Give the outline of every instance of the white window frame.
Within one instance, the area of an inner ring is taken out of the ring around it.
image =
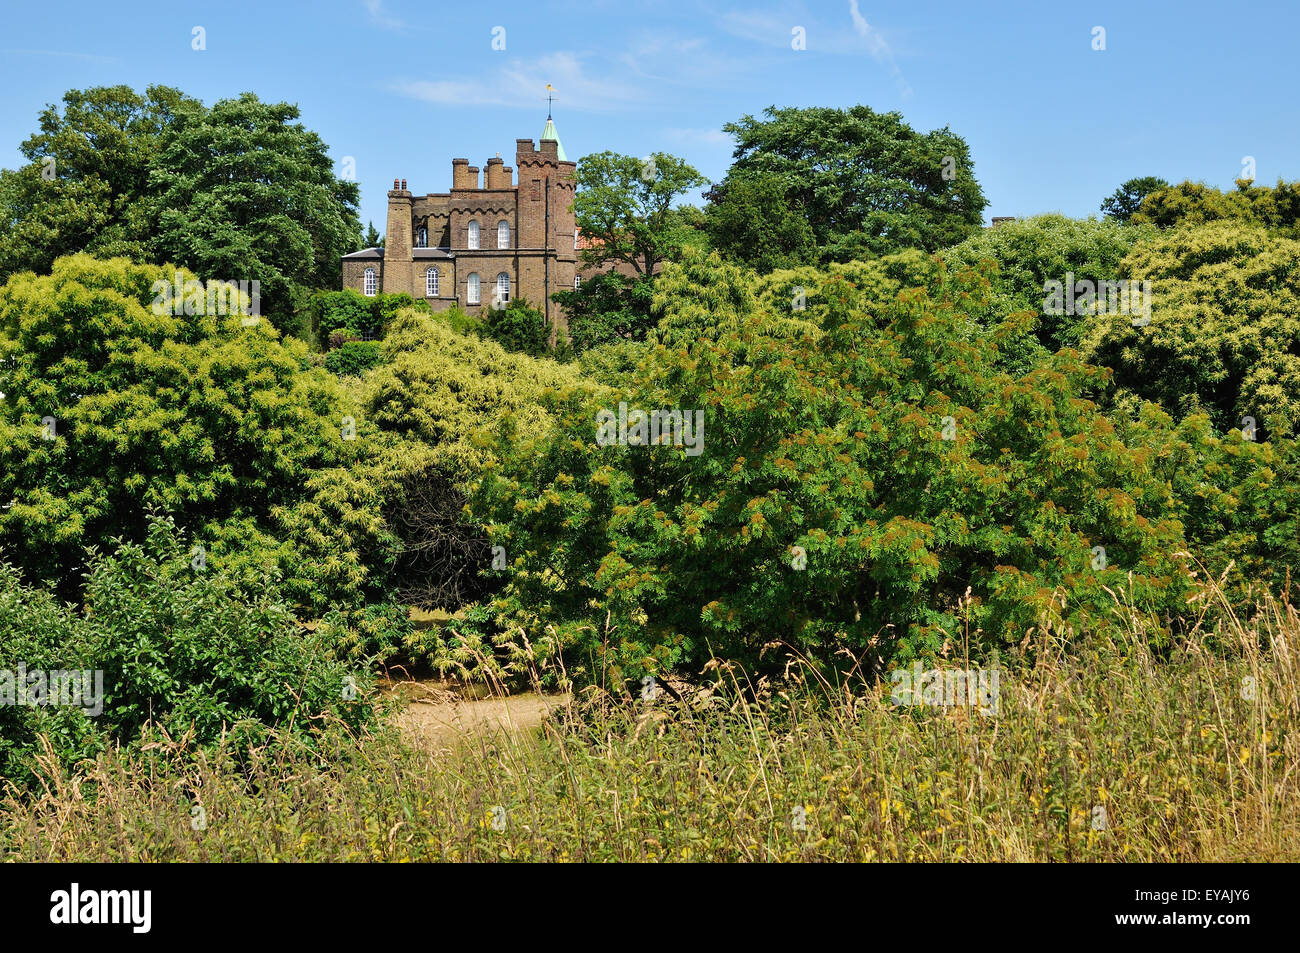
[[[364,270],[363,279],[363,295],[374,297],[377,293],[377,275],[376,270],[372,267],[368,267]]]
[[[417,230],[416,241],[416,247],[427,247],[428,237],[427,226],[422,226]]]
[[[431,266],[426,271],[426,297],[438,297],[439,293],[439,281],[440,275],[437,268]]]
[[[467,248],[471,250],[478,250],[480,247],[480,227],[477,220],[471,220],[467,227]]]
[[[467,276],[466,295],[466,303],[469,305],[477,305],[481,303],[481,296],[480,279],[478,273],[471,273]]]
[[[580,290],[582,279],[581,275],[575,275],[574,282],[574,290],[576,291]]]
[[[497,275],[496,282],[497,296],[496,300],[503,306],[509,303],[510,299],[510,275],[506,272],[502,272]]]
[[[509,223],[505,220],[500,220],[497,226],[497,249],[506,249],[510,248],[511,237]]]

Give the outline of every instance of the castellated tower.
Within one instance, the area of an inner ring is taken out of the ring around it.
[[[452,159],[451,189],[445,193],[412,194],[404,179],[396,179],[389,193],[385,247],[357,252],[343,257],[343,285],[366,294],[402,291],[440,311],[454,305],[476,315],[522,297],[547,316],[552,336],[567,323],[560,307],[549,298],[553,293],[574,289],[577,261],[573,205],[576,163],[568,160],[550,117],[537,147],[531,139],[517,139],[515,167],[506,166],[499,154],[479,169],[463,158]]]
[[[516,164],[519,171],[518,200],[521,248],[541,249],[544,253],[521,259],[521,287],[545,289],[550,293],[573,289],[576,270],[575,221],[573,209],[576,163],[559,158],[559,139],[542,139],[535,150],[532,139],[521,139],[517,141]],[[563,318],[556,319],[558,308],[552,302],[551,315],[556,327],[563,322]]]

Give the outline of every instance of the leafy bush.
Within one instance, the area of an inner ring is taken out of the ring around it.
[[[321,634],[343,658],[364,663],[378,661],[384,664],[404,664],[419,660],[419,653],[412,650],[412,637],[416,631],[406,606],[391,601],[367,605],[350,613],[336,609],[329,611],[321,621]]]
[[[1151,281],[1153,304],[1150,323],[1135,327],[1127,315],[1090,318],[1080,344],[1085,359],[1113,369],[1119,404],[1134,415],[1140,398],[1159,403],[1177,418],[1204,410],[1217,430],[1242,429],[1244,416],[1256,419],[1259,437],[1294,435],[1300,422],[1300,243],[1259,226],[1239,221],[1221,221],[1159,232],[1136,245],[1121,266],[1127,276]]]
[[[631,278],[613,270],[597,274],[584,281],[580,289],[556,293],[552,298],[563,307],[567,316],[569,336],[575,353],[581,354],[590,349],[624,340],[641,341],[654,326],[656,320],[652,313],[655,278],[646,276]]]
[[[50,735],[63,757],[77,757],[105,744],[132,744],[156,731],[206,746],[233,730],[247,743],[262,740],[266,728],[274,725],[310,742],[316,720],[328,715],[355,730],[371,721],[365,670],[336,662],[324,638],[302,631],[278,592],[275,578],[262,578],[256,587],[210,563],[197,563],[171,520],[154,518],[142,544],[121,543],[111,553],[91,558],[83,610],[57,606],[48,593],[26,587],[8,566],[0,570],[0,657],[8,664],[24,661],[29,668],[89,669],[103,671],[103,711],[93,719],[77,708],[0,708],[0,718],[7,722],[0,745],[0,766],[4,777],[20,777],[38,731]]]
[[[417,301],[406,293],[382,293],[372,296],[365,296],[353,289],[318,292],[312,296],[310,307],[318,340],[328,340],[334,348],[334,335],[341,332],[344,336],[341,340],[361,340],[366,336],[381,337],[399,311],[410,308],[425,311],[429,309],[426,301]]]
[[[1190,181],[1150,192],[1131,218],[1134,223],[1149,223],[1161,228],[1204,224],[1217,221],[1234,221],[1259,225],[1276,230],[1284,237],[1300,240],[1300,182],[1287,183],[1279,179],[1276,187],[1258,186],[1249,180],[1238,180],[1236,190],[1228,192]]]
[[[451,330],[462,336],[483,336],[483,323],[476,317],[465,312],[459,306],[454,305],[442,311],[433,312],[435,320],[445,323]]]
[[[1139,238],[1153,230],[1126,226],[1110,220],[1072,219],[1056,214],[1042,215],[990,228],[941,253],[950,266],[975,266],[985,260],[994,262],[998,268],[990,275],[991,291],[987,306],[978,316],[983,324],[993,324],[1016,311],[1031,311],[1038,317],[1037,340],[1048,354],[1062,347],[1077,347],[1092,317],[1046,314],[1044,306],[1046,281],[1066,282],[1068,273],[1072,273],[1075,281],[1108,281],[1134,277],[1127,272],[1124,260]],[[1025,369],[1042,355],[1037,347],[1023,354],[1019,367]]]
[[[492,308],[486,311],[483,321],[483,334],[509,351],[525,354],[534,357],[541,357],[548,352],[548,330],[544,316],[541,311],[531,307],[521,298],[515,298],[503,309]]]
[[[312,296],[311,307],[318,336],[323,340],[332,340],[332,335],[339,332],[359,338],[363,332],[373,330],[374,323],[373,300],[352,289],[345,289],[340,291],[319,292]]]
[[[364,416],[396,441],[398,448],[384,477],[387,525],[402,542],[387,585],[404,599],[424,607],[453,609],[485,592],[479,574],[489,566],[490,552],[481,528],[463,516],[464,489],[482,470],[495,464],[494,452],[476,437],[479,430],[505,420],[522,434],[537,435],[550,425],[540,397],[547,389],[571,386],[582,380],[573,368],[507,351],[496,343],[457,334],[436,317],[409,310],[399,314],[382,345],[383,363],[367,381]]]
[[[1246,440],[1238,429],[1217,435],[1205,414],[1194,414],[1177,423],[1157,406],[1145,403],[1139,418],[1131,422],[1121,416],[1116,422],[1125,441],[1147,453],[1158,476],[1172,487],[1178,517],[1184,528],[1189,550],[1214,578],[1228,572],[1226,591],[1235,605],[1246,611],[1265,593],[1283,593],[1300,582],[1300,442],[1290,438],[1266,442]]]
[[[172,270],[80,255],[58,260],[51,275],[16,274],[0,291],[0,469],[0,543],[29,580],[51,580],[66,599],[79,595],[85,549],[117,537],[138,541],[144,536],[146,508],[156,504],[207,544],[212,558],[278,566],[286,581],[286,595],[300,603],[355,599],[366,574],[363,549],[378,545],[373,523],[363,514],[350,513],[348,523],[333,519],[339,501],[324,498],[331,470],[346,474],[384,446],[353,398],[327,371],[310,368],[305,344],[280,338],[267,321],[243,328],[239,316],[154,314],[154,281],[172,281]],[[347,417],[355,423],[357,440],[343,440]],[[362,505],[377,514],[379,502],[371,498]],[[46,417],[54,418],[53,433],[41,426]]]
[[[356,376],[380,363],[381,359],[378,342],[356,341],[348,341],[327,353],[324,364],[328,370],[341,376]]]
[[[642,371],[652,349],[644,341],[621,341],[589,349],[582,353],[578,361],[578,366],[583,376],[593,381],[611,386],[619,386]]]
[[[530,441],[503,429],[496,448],[504,463],[483,476],[471,508],[512,561],[508,582],[496,604],[501,629],[557,633],[570,651],[577,676],[634,677],[678,664],[700,665],[712,654],[760,666],[765,644],[781,641],[828,664],[847,652],[877,663],[951,651],[965,635],[994,644],[1019,640],[1044,621],[1112,625],[1113,591],[1124,590],[1156,619],[1177,612],[1188,580],[1176,554],[1183,544],[1168,486],[1153,473],[1146,454],[1127,447],[1094,405],[1079,396],[1105,375],[1064,351],[1018,377],[997,366],[1001,346],[1028,332],[1025,321],[1008,321],[984,331],[973,318],[987,306],[976,277],[968,272],[869,308],[848,288],[831,302],[824,333],[770,333],[773,315],[738,316],[725,334],[655,350],[648,371],[617,394],[577,388],[553,399],[554,432]],[[597,412],[616,409],[620,400],[645,411],[674,408],[703,414],[702,453],[689,455],[686,446],[599,446]]]

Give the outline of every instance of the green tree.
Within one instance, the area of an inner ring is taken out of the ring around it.
[[[550,418],[542,405],[543,392],[575,386],[582,380],[574,368],[508,351],[495,342],[458,334],[438,317],[407,308],[397,316],[380,348],[383,362],[367,380],[363,416],[397,441],[393,463],[378,481],[365,478],[363,485],[389,481],[394,488],[386,504],[387,521],[400,540],[390,588],[405,600],[431,608],[454,608],[486,591],[482,575],[490,566],[490,552],[481,526],[464,518],[465,488],[486,469],[496,465],[496,452],[478,438],[480,430],[506,420],[522,439],[534,439],[549,427]],[[541,317],[532,311],[539,328]]]
[[[681,158],[657,151],[643,159],[607,151],[586,156],[577,165],[574,211],[578,228],[588,243],[580,258],[591,266],[626,265],[638,276],[652,276],[663,261],[673,256],[696,233],[692,216],[673,207],[678,199],[709,182]]]
[[[596,274],[584,281],[579,289],[557,293],[552,296],[565,310],[568,322],[568,332],[574,351],[580,354],[590,349],[626,340],[642,340],[657,320],[652,312],[655,278],[648,276],[629,277],[617,271],[608,271]]]
[[[0,706],[0,780],[28,780],[31,755],[40,751],[37,734],[43,734],[63,758],[84,757],[113,744],[127,745],[168,736],[207,745],[232,732],[245,743],[265,743],[265,726],[278,726],[310,744],[324,714],[355,729],[371,721],[372,709],[365,696],[369,678],[364,668],[339,663],[322,635],[301,631],[272,579],[243,580],[216,561],[197,568],[189,547],[171,520],[151,518],[141,544],[120,542],[90,560],[84,607],[60,606],[45,589],[25,585],[13,568],[0,562],[0,659],[25,661],[30,669],[102,671],[102,710],[93,719],[79,708]]]
[[[502,629],[555,634],[569,649],[568,671],[579,679],[632,678],[718,656],[762,667],[765,646],[780,641],[832,666],[843,653],[876,665],[954,651],[965,636],[1004,644],[1045,623],[1115,625],[1113,592],[1121,589],[1153,618],[1180,608],[1188,580],[1177,558],[1182,539],[1167,485],[1153,474],[1147,454],[1127,447],[1083,392],[1104,374],[1065,350],[1024,375],[1012,375],[998,366],[998,350],[1007,338],[1028,333],[1027,321],[1014,319],[985,330],[972,318],[981,285],[967,272],[901,293],[885,307],[866,301],[843,279],[822,333],[769,332],[774,314],[743,316],[719,337],[659,346],[642,374],[621,389],[574,388],[552,399],[556,428],[540,440],[520,441],[503,428],[496,448],[504,461],[484,475],[470,508],[513,561],[505,587],[495,604]],[[695,425],[680,441],[610,440],[607,413],[622,413],[633,428],[635,410],[677,409]]]
[[[966,141],[946,127],[926,133],[915,132],[896,112],[878,113],[863,105],[847,109],[771,107],[758,119],[748,115],[723,127],[737,140],[733,164],[726,177],[709,195],[713,222],[723,215],[733,229],[726,239],[730,248],[803,248],[804,236],[791,230],[789,216],[792,211],[804,215],[822,261],[845,261],[878,256],[911,247],[932,251],[959,242],[980,228],[986,201],[974,174]],[[745,205],[763,198],[781,201],[767,219],[745,212]],[[772,218],[777,222],[776,234],[771,236]]]
[[[110,538],[141,539],[151,505],[173,516],[206,547],[213,564],[236,562],[260,571],[271,567],[283,575],[287,594],[306,606],[358,598],[368,578],[368,554],[382,549],[383,528],[373,488],[344,479],[383,443],[350,396],[327,371],[312,368],[303,342],[280,338],[267,321],[245,327],[239,315],[177,314],[154,307],[158,285],[172,281],[174,269],[79,255],[58,259],[49,277],[20,272],[0,289],[0,544],[28,578],[52,582],[69,598],[80,592],[86,546],[103,546]],[[346,418],[352,418],[356,439],[348,440]]]
[[[121,254],[144,260],[154,230],[141,205],[149,192],[149,170],[163,140],[181,111],[203,107],[176,89],[154,85],[142,95],[123,85],[65,92],[62,113],[54,104],[46,107],[39,116],[39,129],[19,146],[29,164],[19,169],[0,172],[0,283],[20,269],[48,273],[56,257],[85,250],[104,257]]]
[[[1241,430],[1246,416],[1256,421],[1258,439],[1296,434],[1300,421],[1300,275],[1295,264],[1300,258],[1300,242],[1256,224],[1229,219],[1165,230],[1135,245],[1120,267],[1126,276],[1150,281],[1153,303],[1149,324],[1135,325],[1128,316],[1094,317],[1087,322],[1080,346],[1086,359],[1113,369],[1118,403],[1133,415],[1141,399],[1158,403],[1178,419],[1203,410],[1220,431]]]
[[[743,173],[728,176],[728,180],[713,190],[711,203],[706,212],[707,228],[712,247],[731,260],[743,263],[761,273],[812,262],[817,259],[817,243],[796,186],[785,174]]]
[[[1088,323],[1097,319],[1089,315],[1057,314],[1045,307],[1048,282],[1086,281],[1099,282],[1131,277],[1122,262],[1140,237],[1153,230],[1126,226],[1110,220],[1072,219],[1054,213],[1003,224],[984,231],[941,253],[951,265],[975,266],[984,261],[992,262],[997,268],[989,277],[991,288],[987,308],[980,318],[988,326],[1017,311],[1033,312],[1037,317],[1036,336],[1041,348],[1022,348],[1007,357],[1025,367],[1042,356],[1042,350],[1051,353],[1062,347],[1077,347]]]
[[[545,318],[541,311],[528,305],[523,298],[513,298],[505,308],[489,308],[483,317],[483,333],[509,351],[526,354],[533,357],[541,357],[548,353],[548,333]]]
[[[1164,179],[1154,176],[1146,176],[1129,180],[1124,183],[1110,196],[1103,200],[1100,210],[1108,218],[1126,224],[1137,211],[1147,195],[1170,186]]]
[[[301,124],[297,105],[264,103],[249,92],[236,99],[219,100],[210,110],[187,108],[179,110],[150,168],[151,217],[159,229],[152,248],[158,258],[183,264],[206,279],[259,280],[264,312],[286,318],[305,304],[305,288],[339,287],[339,257],[360,246],[361,230],[357,212],[359,185],[335,177],[325,142]]]
[[[1146,402],[1134,420],[1118,415],[1116,425],[1126,444],[1144,449],[1158,476],[1170,485],[1190,551],[1216,580],[1227,573],[1228,589],[1235,603],[1249,613],[1264,588],[1275,595],[1300,585],[1300,442],[1294,439],[1248,440],[1239,429],[1218,433],[1207,415],[1195,412],[1177,423],[1159,406]]]
[[[376,230],[372,221],[368,225],[367,230],[362,242],[362,246],[366,248],[382,248],[384,244],[384,237]]]
[[[1186,182],[1153,192],[1145,198],[1131,220],[1136,223],[1149,223],[1161,228],[1171,228],[1181,225],[1196,225],[1225,220],[1236,220],[1260,225],[1277,230],[1288,238],[1300,238],[1300,182],[1287,183],[1279,179],[1276,187],[1256,186],[1249,180],[1236,180],[1236,191],[1224,192],[1201,183]]]

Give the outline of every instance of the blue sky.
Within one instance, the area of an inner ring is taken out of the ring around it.
[[[440,0],[322,0],[309,4],[228,0],[210,3],[43,0],[34,4],[7,4],[0,53],[0,165],[16,166],[19,142],[34,130],[38,111],[73,86],[167,83],[208,103],[251,89],[265,100],[296,102],[340,165],[350,155],[363,190],[362,219],[384,228],[385,191],[399,175],[417,192],[446,191],[453,156],[481,165],[498,152],[512,165],[515,138],[539,136],[546,117],[545,84],[556,87],[555,120],[570,158],[605,149],[638,155],[661,150],[683,156],[712,180],[724,175],[732,152],[722,124],[770,105],[868,105],[877,110],[899,110],[915,129],[947,126],[968,140],[991,215],[1090,214],[1123,180],[1146,173],[1228,187],[1253,155],[1259,182],[1300,179],[1300,2],[1254,0],[1241,6],[1202,2],[877,2],[870,0],[730,3],[719,0],[450,3]],[[206,31],[206,50],[192,49],[193,27]],[[803,27],[807,49],[791,49],[794,28]],[[1096,26],[1105,28],[1105,51],[1092,49]],[[504,27],[505,50],[492,49],[495,27]]]

